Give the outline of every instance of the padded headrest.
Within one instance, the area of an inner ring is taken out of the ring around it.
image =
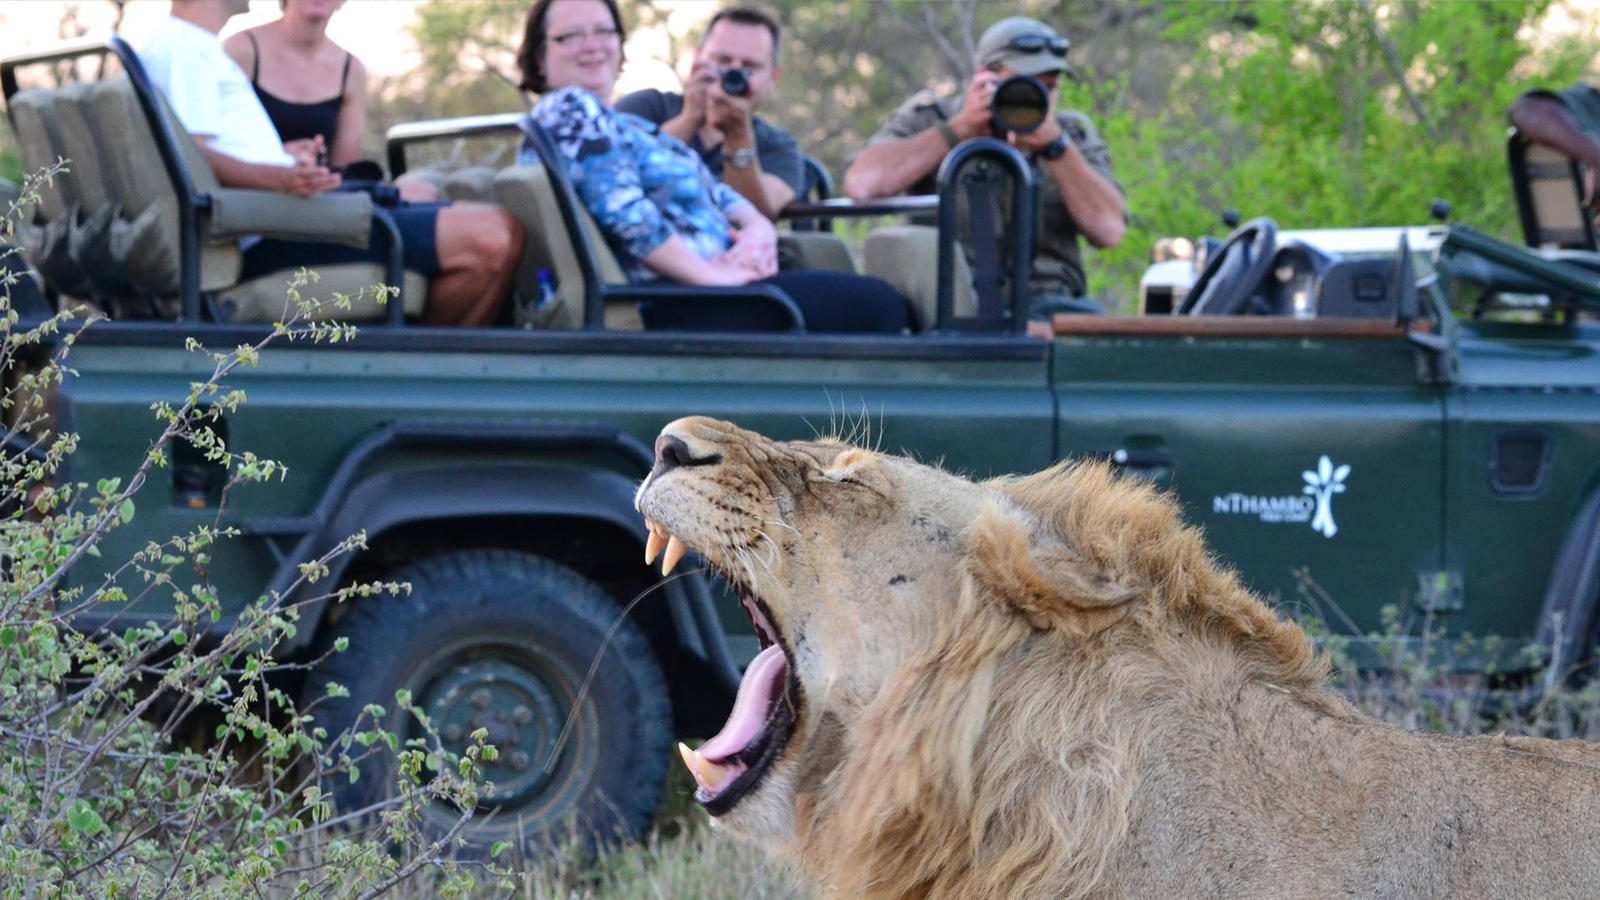
[[[442,194],[446,198],[453,201],[470,201],[489,202],[493,197],[495,170],[486,166],[471,166],[450,173],[444,178]]]
[[[100,130],[92,113],[90,95],[96,87],[96,83],[75,83],[60,88],[56,93],[56,107],[64,153],[71,161],[71,171],[68,178],[85,212],[91,213],[115,201],[114,190],[102,157],[102,145],[107,155],[114,153],[111,140],[105,139],[103,144]]]
[[[54,94],[47,90],[29,89],[11,96],[8,106],[19,142],[22,160],[26,173],[30,175],[54,165],[60,157],[67,156],[61,136]],[[63,217],[67,207],[78,201],[74,187],[66,177],[58,176],[41,188],[40,211],[47,222]]]
[[[177,198],[150,127],[130,81],[124,75],[90,85],[85,104],[103,142],[105,161],[117,199],[129,215],[135,215],[152,206],[161,205],[164,215],[170,213],[172,222],[177,223]]]

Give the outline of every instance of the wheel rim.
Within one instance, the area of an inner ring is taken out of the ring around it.
[[[480,761],[485,779],[495,784],[493,795],[483,798],[481,809],[519,810],[536,802],[553,782],[563,776],[570,753],[565,751],[552,764],[551,757],[571,706],[571,680],[522,648],[481,646],[443,654],[418,682],[416,705],[426,713],[447,750],[458,755],[473,744],[472,733],[481,728],[488,731],[486,742],[494,745],[499,754],[495,761]],[[426,731],[414,719],[406,737],[425,737]]]

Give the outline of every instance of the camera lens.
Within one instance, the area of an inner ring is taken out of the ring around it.
[[[991,100],[991,117],[996,128],[1003,132],[1028,133],[1038,128],[1044,122],[1049,110],[1050,99],[1048,89],[1036,78],[1025,75],[1014,75],[1003,80],[996,88]]]
[[[731,96],[743,96],[749,93],[750,88],[748,71],[741,68],[725,69],[720,72],[720,85],[723,92]]]

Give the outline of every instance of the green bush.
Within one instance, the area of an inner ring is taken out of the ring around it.
[[[223,387],[229,371],[256,360],[272,342],[350,340],[353,328],[307,319],[322,302],[302,295],[316,277],[303,271],[290,291],[292,315],[260,342],[214,353],[190,340],[191,351],[209,355],[213,371],[181,400],[152,407],[163,428],[136,470],[80,482],[61,478],[77,441],[56,429],[49,408],[52,391],[61,385],[78,332],[95,324],[68,311],[38,324],[22,323],[0,293],[0,362],[6,442],[0,461],[0,799],[0,878],[9,894],[33,896],[354,896],[380,893],[406,884],[428,895],[462,896],[502,874],[494,865],[455,865],[455,834],[471,817],[483,784],[479,762],[495,758],[482,733],[460,758],[444,752],[437,739],[402,742],[384,727],[386,711],[374,705],[352,733],[328,736],[278,685],[287,667],[272,651],[297,628],[298,608],[278,595],[261,597],[221,639],[206,637],[223,608],[207,577],[214,546],[236,535],[221,520],[149,546],[94,581],[74,576],[84,559],[98,557],[101,539],[137,516],[139,491],[177,442],[187,442],[229,472],[229,486],[278,480],[286,474],[274,462],[224,445],[209,425],[245,402],[244,394]],[[335,812],[322,789],[331,779],[356,777],[355,763],[368,754],[397,754],[395,799],[372,810]],[[159,620],[128,612],[90,634],[73,628],[74,616],[88,608],[127,607],[149,595],[169,596],[173,615]],[[456,827],[441,836],[423,831],[420,813],[432,804],[449,804],[459,812]],[[407,586],[377,583],[342,586],[326,596],[374,602]],[[362,546],[359,534],[301,572],[301,583],[317,581],[330,557]],[[22,199],[30,204],[59,167],[25,180]],[[417,717],[407,696],[395,703]]]
[[[1564,87],[1579,79],[1600,48],[1593,33],[1583,29],[1538,46],[1530,35],[1552,5],[1546,0],[1509,0],[1497,3],[1403,3],[1376,0],[1332,3],[1182,3],[1165,6],[1163,42],[1181,49],[1190,62],[1178,69],[1162,101],[1140,106],[1125,73],[1086,72],[1082,85],[1067,88],[1068,105],[1095,111],[1127,195],[1131,227],[1120,246],[1093,254],[1091,289],[1110,301],[1125,300],[1130,312],[1154,240],[1160,236],[1222,234],[1221,211],[1232,208],[1248,219],[1269,215],[1284,229],[1426,224],[1433,199],[1449,200],[1456,217],[1492,234],[1512,239],[1517,226],[1505,153],[1509,107],[1521,93],[1535,87]]]

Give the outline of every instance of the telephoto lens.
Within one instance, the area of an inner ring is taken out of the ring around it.
[[[991,98],[991,118],[996,129],[1001,132],[1028,133],[1040,127],[1044,122],[1049,112],[1050,98],[1048,90],[1042,82],[1032,76],[1022,75],[1013,75],[1000,82]]]
[[[750,88],[748,71],[741,68],[724,69],[720,73],[720,85],[723,92],[730,96],[743,96],[749,93]]]

